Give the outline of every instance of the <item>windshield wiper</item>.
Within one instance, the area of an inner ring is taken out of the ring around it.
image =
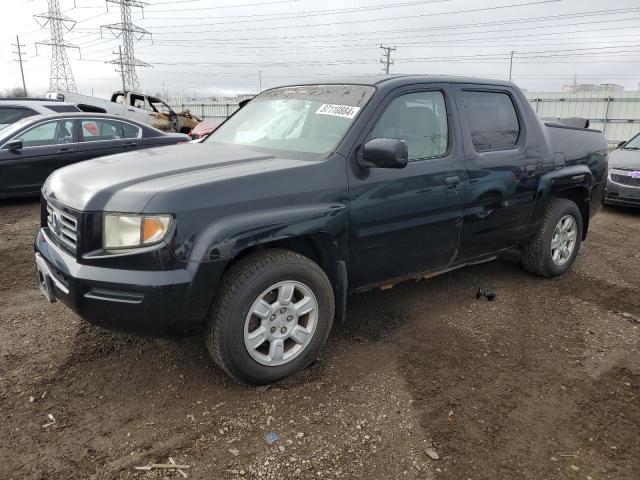
[[[640,150],[640,147],[624,147],[623,150]]]

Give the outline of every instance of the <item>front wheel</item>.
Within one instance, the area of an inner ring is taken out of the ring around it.
[[[328,337],[334,316],[334,300],[332,287],[324,271],[315,263],[302,255],[287,250],[266,250],[246,256],[231,267],[222,280],[222,287],[215,300],[205,333],[207,346],[214,360],[227,374],[244,383],[253,384],[270,383],[286,377],[304,368],[314,360]]]
[[[525,269],[532,273],[549,278],[562,275],[569,270],[577,255],[581,244],[583,224],[581,212],[575,203],[566,199],[553,199],[550,203],[542,222],[541,227],[537,234],[524,246],[522,258]]]

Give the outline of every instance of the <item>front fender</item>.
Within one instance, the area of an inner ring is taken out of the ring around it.
[[[235,215],[218,219],[206,227],[193,242],[193,246],[184,260],[202,262],[232,259],[243,250],[263,244],[285,239],[309,235],[324,234],[334,239],[343,235],[346,231],[348,219],[347,206],[342,203],[333,203],[329,204],[313,204],[293,207],[289,206]]]

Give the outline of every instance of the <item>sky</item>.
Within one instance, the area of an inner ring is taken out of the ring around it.
[[[617,83],[629,90],[638,90],[640,82],[640,0],[405,0],[326,0],[322,2],[300,0],[147,0],[144,9],[132,8],[133,23],[151,33],[135,43],[135,57],[153,66],[137,69],[141,88],[145,93],[204,98],[209,96],[253,92],[278,85],[313,81],[334,76],[382,73],[380,44],[394,47],[390,73],[445,74],[509,79],[511,51],[513,55],[512,79],[522,88],[532,91],[558,91],[567,83]],[[76,22],[65,35],[65,42],[81,48],[68,50],[69,62],[80,93],[106,98],[122,85],[114,65],[105,62],[114,59],[120,40],[100,26],[120,22],[119,5],[101,0],[59,0],[62,12]],[[31,94],[43,94],[48,90],[51,48],[35,43],[48,40],[49,30],[40,28],[33,15],[47,11],[47,0],[4,1],[0,23],[0,62],[4,65],[0,79],[0,90],[22,85],[15,50],[16,34],[24,45],[26,85]]]

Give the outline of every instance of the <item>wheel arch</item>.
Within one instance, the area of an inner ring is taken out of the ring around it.
[[[319,265],[326,274],[332,284],[336,306],[336,321],[340,322],[344,321],[348,288],[347,267],[347,223],[348,215],[346,205],[338,204],[306,205],[295,207],[288,207],[236,216],[214,222],[201,233],[188,252],[183,251],[189,260],[197,262],[221,261],[225,263],[223,274],[233,265],[249,254],[270,249],[283,249],[298,253],[310,259]]]
[[[578,207],[581,213],[583,226],[582,233],[582,240],[586,239],[589,223],[590,199],[593,186],[593,175],[590,169],[584,165],[576,165],[549,172],[541,177],[536,197],[536,201],[531,220],[531,224],[538,224],[542,218],[552,198],[564,198],[573,201]]]

